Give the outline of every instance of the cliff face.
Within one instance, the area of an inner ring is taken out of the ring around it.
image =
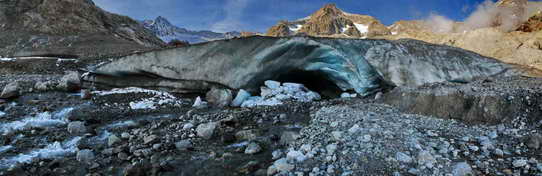
[[[328,4],[323,7],[308,17],[306,18],[291,22],[285,21],[280,21],[277,25],[270,28],[267,33],[268,36],[287,36],[301,34],[312,36],[331,37],[341,37],[362,38],[390,34],[389,29],[378,21],[378,20],[370,16],[346,13],[339,9],[333,4]]]
[[[90,45],[93,43],[103,42],[104,46],[109,44],[123,46],[115,50],[126,51],[128,48],[123,47],[131,45],[135,48],[140,49],[157,47],[163,45],[162,41],[156,37],[149,31],[142,27],[140,23],[127,17],[114,14],[105,11],[96,6],[91,0],[4,0],[0,2],[0,28],[3,32],[0,36],[4,42],[0,42],[0,55],[35,54],[45,54],[53,52],[51,50],[59,50],[58,54],[66,53],[72,55],[93,55],[100,54],[88,50],[91,46],[82,46],[85,42]],[[71,50],[61,49],[66,46],[73,47]],[[11,34],[9,31],[15,31]]]

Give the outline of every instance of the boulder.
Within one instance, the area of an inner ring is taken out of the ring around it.
[[[225,107],[229,105],[232,101],[233,97],[231,90],[227,89],[219,88],[212,88],[206,95],[206,100],[211,104],[218,107]]]
[[[218,124],[219,123],[214,122],[210,122],[210,123],[201,124],[197,127],[196,132],[198,136],[204,138],[204,139],[208,139],[212,138],[213,135],[216,128]]]
[[[21,88],[19,83],[17,82],[12,82],[5,86],[3,90],[0,95],[0,98],[6,99],[10,98],[14,98],[20,95]]]
[[[58,86],[60,90],[62,90],[70,92],[78,91],[81,87],[81,82],[80,78],[81,76],[78,72],[74,71],[68,71],[61,79],[61,80]]]
[[[67,127],[68,132],[72,134],[83,134],[87,132],[87,128],[84,123],[85,122],[78,121],[74,121],[76,122],[70,122]]]

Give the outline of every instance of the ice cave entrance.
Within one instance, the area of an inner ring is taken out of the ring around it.
[[[319,93],[324,99],[338,98],[343,92],[334,82],[329,79],[329,75],[325,74],[320,71],[308,71],[296,69],[294,70],[288,71],[281,74],[272,79],[273,80],[277,81],[282,83],[287,82],[303,84],[307,88],[312,91]]]

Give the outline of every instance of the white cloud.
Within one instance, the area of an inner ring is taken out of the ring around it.
[[[226,4],[224,7],[225,15],[224,19],[216,23],[211,26],[211,30],[218,32],[225,32],[237,30],[235,31],[241,31],[242,29],[243,21],[242,23],[241,18],[243,14],[244,9],[246,8],[248,4],[248,0],[227,0]]]

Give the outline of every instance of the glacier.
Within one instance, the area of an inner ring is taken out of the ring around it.
[[[517,75],[522,73],[519,68],[463,49],[440,45],[436,45],[414,40],[404,40],[390,41],[386,40],[319,38],[302,36],[278,38],[272,37],[255,36],[250,37],[209,42],[186,47],[175,48],[128,55],[94,67],[83,78],[84,84],[100,89],[119,87],[135,87],[168,89],[173,92],[190,93],[201,93],[217,86],[236,90],[243,89],[252,93],[259,92],[259,87],[267,80],[302,83],[312,90],[319,92],[334,89],[338,92],[353,91],[363,96],[394,86],[418,86],[428,83],[452,81],[466,82],[480,77]]]

